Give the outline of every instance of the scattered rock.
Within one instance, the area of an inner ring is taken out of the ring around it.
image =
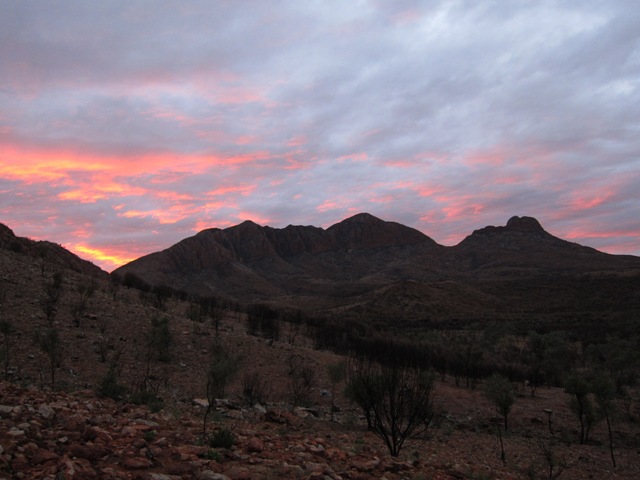
[[[198,480],[231,480],[230,478],[222,474],[214,472],[210,470],[206,470],[199,473],[196,478]]]
[[[11,413],[13,411],[14,407],[5,405],[0,405],[0,415],[7,415]]]
[[[192,403],[195,407],[196,406],[203,408],[207,408],[209,405],[209,403],[207,399],[198,398],[194,398],[192,401]]]
[[[250,453],[258,453],[263,452],[265,448],[264,444],[259,438],[255,437],[251,437],[247,442],[246,450]]]
[[[142,457],[131,457],[133,458],[128,458],[123,461],[123,466],[128,469],[143,469],[151,467],[153,465],[149,459]]]

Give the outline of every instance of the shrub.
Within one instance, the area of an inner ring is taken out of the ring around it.
[[[289,386],[291,398],[294,407],[297,406],[308,406],[310,402],[311,394],[313,388],[315,384],[315,372],[309,367],[303,367],[295,369],[292,373],[291,372]]]
[[[219,448],[230,449],[233,445],[235,441],[235,437],[229,429],[225,428],[224,429],[218,430],[212,435],[209,437],[208,442],[209,446],[213,448]]]
[[[155,317],[152,320],[151,329],[149,333],[148,340],[149,344],[155,352],[157,359],[162,362],[169,362],[171,359],[171,355],[170,348],[173,343],[173,337],[169,327],[169,319],[166,317],[161,318]]]
[[[515,401],[515,396],[513,386],[509,380],[500,374],[494,374],[486,380],[484,387],[484,392],[486,396],[495,406],[498,413],[504,417],[504,427],[505,431],[508,430],[508,415]]]
[[[223,398],[225,394],[227,386],[237,373],[239,367],[240,361],[239,357],[228,353],[217,340],[212,346],[210,364],[207,374],[206,394],[207,392],[208,405],[205,411],[203,422],[203,435],[206,435],[206,429],[207,419],[212,410],[217,398]]]
[[[433,391],[434,375],[431,371],[396,365],[389,366],[360,364],[350,374],[347,385],[347,394],[362,410],[372,431],[383,440],[392,457],[397,457],[405,441],[419,428],[427,426],[433,417]]]
[[[245,405],[253,406],[257,403],[264,404],[267,402],[270,395],[270,387],[269,380],[261,376],[257,371],[252,374],[245,374],[242,383],[242,392]]]
[[[101,396],[111,398],[115,400],[119,400],[126,391],[126,388],[118,382],[118,378],[117,373],[115,367],[111,366],[105,375],[100,382],[98,391]]]

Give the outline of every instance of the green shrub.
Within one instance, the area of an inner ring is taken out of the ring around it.
[[[208,449],[207,451],[200,454],[199,453],[199,457],[208,460],[212,460],[221,463],[222,459],[221,454],[217,451],[212,449]]]
[[[213,448],[219,448],[230,449],[233,445],[235,441],[235,438],[232,432],[229,429],[226,428],[219,430],[209,437],[208,442],[209,446]]]
[[[102,379],[99,386],[98,391],[101,396],[111,398],[115,400],[120,399],[126,392],[126,388],[118,382],[117,374],[114,368],[110,368],[107,373]]]

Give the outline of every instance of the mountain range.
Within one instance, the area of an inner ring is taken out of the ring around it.
[[[117,276],[132,274],[152,285],[164,285],[193,294],[217,296],[244,304],[259,303],[318,314],[350,318],[365,318],[404,325],[418,323],[422,326],[439,322],[451,323],[511,319],[527,319],[552,328],[559,322],[570,328],[579,322],[626,321],[640,312],[640,257],[608,254],[555,237],[544,230],[535,218],[514,216],[503,226],[489,226],[475,231],[456,246],[442,246],[418,230],[361,213],[325,229],[311,226],[290,226],[280,229],[257,225],[250,220],[226,229],[211,228],[185,239],[165,250],[141,257],[115,270]]]
[[[346,219],[326,229],[310,226],[290,226],[281,229],[258,225],[250,220],[226,229],[210,228],[183,240],[165,250],[144,256],[115,270],[112,274],[117,279],[131,274],[151,285],[163,285],[197,296],[212,296],[244,305],[259,303],[275,308],[339,319],[355,319],[420,330],[433,326],[457,328],[470,325],[504,321],[542,330],[565,329],[586,329],[606,333],[608,329],[633,328],[640,316],[640,256],[613,255],[560,239],[546,232],[535,218],[514,216],[503,226],[488,226],[475,231],[455,246],[442,246],[418,230],[363,213]],[[107,273],[54,243],[17,237],[8,227],[0,224],[0,247],[32,256],[42,263],[106,279]]]

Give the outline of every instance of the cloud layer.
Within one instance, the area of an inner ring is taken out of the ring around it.
[[[204,228],[229,226],[247,219],[277,227],[295,224],[326,226],[363,211],[419,229],[440,243],[451,246],[478,227],[504,224],[511,215],[533,215],[554,235],[609,252],[640,255],[640,16],[636,1],[536,2],[470,1],[223,1],[41,2],[25,0],[0,1],[0,220],[22,235],[55,241],[109,270],[134,258],[166,247]]]

